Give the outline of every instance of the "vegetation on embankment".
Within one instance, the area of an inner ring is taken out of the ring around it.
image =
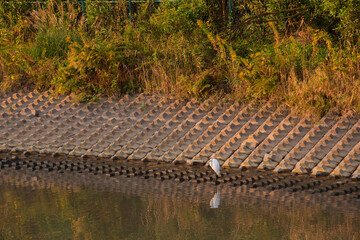
[[[82,15],[81,5],[74,1],[48,0],[39,6],[11,1],[0,0],[0,86],[2,90],[15,90],[23,88],[35,88],[41,90],[54,88],[56,93],[76,93],[83,100],[91,100],[100,95],[117,95],[128,92],[157,92],[185,97],[205,98],[211,95],[228,96],[245,101],[264,100],[275,97],[303,112],[315,112],[321,115],[329,111],[343,112],[352,109],[360,111],[360,54],[359,50],[360,24],[360,1],[316,0],[267,0],[233,1],[232,22],[229,23],[228,0],[187,0],[165,1],[160,4],[152,1],[133,4],[131,20],[128,15],[128,2],[114,3],[101,3],[89,0],[86,4],[86,16]]]

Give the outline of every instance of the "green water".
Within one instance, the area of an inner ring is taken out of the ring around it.
[[[358,209],[351,210],[346,207],[341,208],[342,202],[338,203],[339,207],[323,207],[324,203],[320,200],[301,203],[283,198],[278,200],[262,199],[261,195],[255,197],[248,193],[230,196],[228,192],[222,193],[224,190],[211,186],[207,187],[158,181],[147,185],[139,180],[124,179],[111,182],[107,182],[80,184],[71,184],[72,180],[60,182],[26,178],[22,181],[18,179],[13,181],[3,180],[0,184],[0,239],[360,239],[360,218]],[[210,201],[215,199],[217,191],[220,202],[216,209],[210,207]]]

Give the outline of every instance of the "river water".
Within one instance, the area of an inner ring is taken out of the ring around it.
[[[179,183],[170,180],[164,181],[136,178],[126,178],[112,179],[101,176],[88,176],[65,174],[60,175],[45,173],[5,173],[0,171],[0,239],[347,239],[360,239],[360,212],[359,202],[339,198],[335,200],[319,197],[309,197],[302,194],[272,193],[241,188],[222,187],[206,184]]]

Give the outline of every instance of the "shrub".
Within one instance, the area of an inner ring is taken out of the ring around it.
[[[228,22],[228,1],[194,0],[165,1],[160,4],[153,1],[133,4],[133,20],[129,20],[126,1],[110,4],[87,0],[85,19],[78,1],[48,0],[37,9],[28,5],[19,5],[15,2],[0,5],[0,85],[2,89],[35,88],[43,90],[53,87],[59,94],[72,93],[80,94],[82,100],[92,100],[101,95],[117,95],[129,92],[143,92],[169,94],[185,97],[205,98],[214,95],[222,96],[229,94],[231,98],[246,101],[266,100],[273,98],[283,101],[302,112],[311,111],[322,115],[331,110],[341,112],[360,107],[358,90],[359,68],[359,24],[358,15],[360,7],[357,1],[331,1],[269,0],[233,1],[232,23]]]

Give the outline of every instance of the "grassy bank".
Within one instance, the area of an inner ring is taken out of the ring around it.
[[[359,22],[360,4],[356,1],[348,1],[344,4],[339,0],[303,1],[271,0],[261,1],[255,0],[233,3],[232,22],[228,21],[228,1],[188,0],[166,1],[160,4],[151,2],[134,4],[131,21],[128,16],[127,2],[107,4],[96,1],[87,1],[85,17],[81,13],[81,7],[78,3],[50,0],[38,7],[1,0],[0,15],[0,88],[5,91],[32,88],[43,90],[54,88],[57,94],[75,93],[84,101],[92,100],[101,95],[118,95],[130,92],[144,92],[170,94],[182,97],[206,98],[211,95],[224,96],[244,101],[265,100],[274,98],[287,103],[302,113],[313,112],[322,115],[330,111],[341,112],[351,110],[360,111],[360,81]]]

